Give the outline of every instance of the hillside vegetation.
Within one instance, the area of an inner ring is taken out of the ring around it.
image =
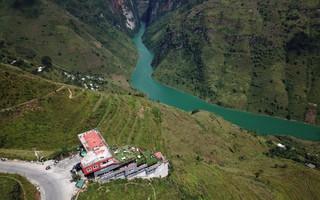
[[[289,158],[270,157],[266,155],[277,143],[279,138],[265,138],[249,133],[213,114],[201,111],[192,114],[139,97],[129,95],[107,94],[90,91],[67,85],[58,84],[40,78],[18,69],[6,66],[1,68],[1,80],[12,81],[18,79],[29,85],[35,80],[39,83],[28,89],[31,93],[24,93],[23,88],[9,89],[5,94],[12,95],[18,95],[27,102],[18,101],[3,108],[0,113],[0,156],[23,158],[23,154],[14,156],[15,151],[30,151],[35,148],[43,153],[56,152],[74,147],[80,144],[77,138],[77,134],[96,127],[99,129],[110,146],[116,146],[124,143],[138,146],[144,149],[160,150],[166,155],[170,162],[170,174],[167,178],[148,181],[142,180],[127,181],[123,180],[112,181],[108,183],[89,183],[87,190],[79,195],[79,199],[144,199],[148,198],[159,199],[191,199],[195,198],[212,199],[223,199],[227,198],[240,199],[315,199],[320,195],[319,190],[320,174],[318,170],[313,170]],[[297,141],[289,143],[296,147],[303,147],[311,155],[320,154],[319,143]],[[38,91],[43,88],[44,92],[39,94]]]
[[[218,105],[245,110],[252,112],[283,117],[296,120],[305,121],[314,124],[320,122],[317,107],[320,103],[320,67],[320,31],[320,5],[318,0],[303,1],[299,0],[241,1],[223,1],[209,0],[207,1],[198,1],[197,5],[191,4],[187,1],[178,9],[165,15],[151,24],[147,29],[144,39],[148,47],[155,51],[155,58],[153,62],[155,69],[154,77],[164,83],[191,93]]]
[[[119,13],[104,15],[102,13],[108,13],[108,9],[103,11],[104,7],[99,7],[98,2],[94,1],[89,1],[85,4],[74,1],[68,1],[68,8],[72,7],[74,10],[83,12],[85,16],[79,15],[75,12],[70,11],[62,5],[61,1],[39,0],[17,0],[13,1],[9,0],[2,0],[0,4],[0,62],[17,66],[25,70],[49,79],[76,85],[84,87],[84,84],[89,85],[91,83],[86,76],[91,76],[100,81],[99,85],[101,89],[105,88],[109,88],[108,83],[114,84],[129,91],[129,87],[127,82],[134,68],[138,56],[131,40],[125,33],[112,23],[113,19],[123,14]],[[39,73],[38,69],[39,67],[44,67]]]
[[[84,22],[88,24],[94,24],[100,27],[106,27],[105,22],[115,27],[125,33],[131,36],[135,33],[135,31],[139,29],[139,25],[140,23],[138,13],[137,8],[140,3],[145,3],[138,1],[133,3],[132,1],[128,0],[94,0],[81,1],[81,3],[76,0],[62,1],[64,0],[51,0],[61,7],[71,13],[79,19]],[[133,16],[132,16],[136,26],[132,29],[128,28],[126,22],[126,18],[124,14],[123,6],[125,6],[128,11],[132,11]]]
[[[33,199],[37,200],[40,199],[40,194],[34,185],[31,184],[26,178],[19,175],[13,174],[0,173],[0,185],[1,199],[5,200],[20,199],[26,199],[30,200]]]

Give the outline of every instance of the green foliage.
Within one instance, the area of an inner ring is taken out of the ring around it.
[[[55,91],[59,87],[56,85],[50,84],[46,81],[39,81],[39,79],[30,79],[26,77],[27,75],[21,72],[8,67],[7,69],[4,65],[0,65],[0,88],[1,86],[0,94],[1,98],[0,103],[0,109],[3,109],[13,107],[25,102],[30,101],[34,99],[42,97],[51,92]],[[4,113],[10,114],[10,111]],[[32,102],[29,103],[32,104]]]
[[[51,156],[52,156],[52,159],[57,160],[61,160],[69,156],[70,156],[70,155],[72,151],[72,149],[63,148],[63,149],[55,151]]]
[[[0,185],[1,199],[7,200],[12,199],[39,199],[40,195],[35,186],[30,183],[25,177],[16,174],[12,174],[0,173]]]
[[[45,2],[37,0],[16,0],[14,1],[0,1],[1,21],[0,28],[1,32],[0,37],[0,62],[9,64],[12,63],[29,72],[36,73],[39,66],[45,66],[50,67],[51,71],[46,71],[39,73],[43,77],[53,80],[68,83],[72,82],[63,75],[63,71],[71,74],[75,74],[79,72],[85,75],[99,75],[110,82],[107,87],[109,91],[113,89],[124,88],[129,91],[128,86],[119,86],[120,84],[113,80],[114,74],[128,80],[138,57],[131,40],[123,31],[118,29],[111,19],[121,20],[115,17],[113,13],[109,11],[108,2],[102,1],[83,1],[80,3],[77,1],[47,1]],[[99,16],[102,12],[104,16],[104,20]]]
[[[77,89],[64,87],[44,80],[23,72],[14,70],[9,67],[4,69],[3,66],[0,71],[3,78],[1,78],[1,84],[6,85],[2,91],[6,98],[1,98],[0,104],[3,105],[0,115],[1,122],[0,126],[3,131],[0,135],[0,144],[2,148],[6,148],[31,149],[35,147],[42,150],[58,150],[64,147],[71,147],[79,144],[76,136],[80,131],[86,129],[86,122],[90,117],[90,115],[97,116],[96,113],[99,110],[92,111],[99,97]],[[13,88],[6,86],[14,81]],[[73,92],[74,98],[69,98],[70,92]],[[99,119],[95,119],[92,123],[96,123]],[[83,122],[81,127],[76,124]]]
[[[316,168],[320,169],[320,160],[316,153],[310,152],[307,148],[303,147],[300,146],[302,145],[298,143],[288,137],[282,137],[279,136],[276,138],[280,139],[281,143],[285,144],[286,148],[287,149],[280,148],[276,146],[271,147],[267,153],[266,151],[266,155],[272,157],[276,157],[290,159],[297,162],[302,163],[309,163],[313,164],[317,167]],[[282,166],[282,168],[286,168],[286,166]],[[275,166],[276,169],[279,166]]]
[[[79,174],[72,174],[72,179],[73,181],[77,181],[81,179],[81,175]]]
[[[155,122],[159,124],[162,122],[162,114],[160,110],[158,109],[160,108],[154,107],[153,107],[151,111],[154,117]]]
[[[155,58],[153,62],[155,69],[154,77],[164,83],[185,91],[222,106],[246,110],[252,112],[264,114],[302,121],[309,121],[305,115],[307,106],[309,102],[320,104],[319,92],[320,84],[319,77],[320,73],[319,62],[319,50],[320,41],[318,5],[317,1],[258,1],[254,2],[242,1],[233,2],[208,0],[203,2],[186,2],[184,7],[170,12],[151,24],[147,30],[144,38],[146,45],[155,52]],[[319,123],[319,115],[316,116],[317,110],[313,108],[312,112],[316,119],[316,123]]]
[[[38,0],[14,0],[12,4],[13,8],[19,8],[27,6],[31,6],[35,4]]]
[[[154,199],[169,199],[182,197],[179,191],[173,184],[168,182],[169,181],[156,179],[150,181],[146,181],[141,179],[136,179],[131,181],[123,180],[113,180],[105,184],[91,183],[85,193],[80,193],[78,200],[87,199],[92,199],[92,200],[104,198],[106,197],[105,194],[107,191],[108,197],[106,198],[115,199],[149,199],[147,198]],[[98,190],[96,189],[101,188]]]
[[[259,178],[260,176],[263,172],[263,170],[260,170],[254,173],[255,174],[255,178]]]
[[[199,111],[199,109],[194,109],[196,110],[192,110],[191,113],[192,115],[198,113]]]
[[[163,199],[175,198],[180,199],[191,199],[200,197],[204,199],[211,199],[240,198],[255,199],[263,195],[267,199],[275,199],[280,194],[285,198],[291,199],[312,198],[319,195],[318,184],[320,179],[319,174],[298,163],[290,162],[286,159],[272,158],[263,154],[268,150],[265,139],[260,136],[254,137],[249,133],[209,113],[201,111],[192,116],[188,113],[139,97],[128,95],[106,94],[82,90],[68,85],[58,85],[27,73],[9,68],[5,68],[9,73],[18,74],[25,84],[30,84],[31,79],[39,83],[29,90],[39,90],[44,86],[58,88],[43,96],[35,97],[38,103],[35,107],[29,107],[17,106],[9,112],[0,112],[0,118],[1,140],[1,144],[6,148],[26,150],[30,153],[35,146],[38,151],[47,150],[56,151],[55,155],[68,155],[68,149],[73,150],[75,145],[79,145],[77,134],[96,127],[100,130],[110,146],[117,146],[124,143],[155,151],[160,151],[168,158],[170,165],[174,167],[169,176],[163,179],[126,181],[126,180],[113,181],[106,183],[89,183],[88,189],[80,195],[79,199],[104,199],[108,193],[108,198],[115,199],[146,199],[150,198]],[[274,168],[275,164],[289,166],[286,168]],[[256,179],[255,173],[264,170]],[[245,161],[239,161],[241,156],[245,157]],[[319,143],[311,143],[316,148]],[[68,87],[72,93],[72,97],[68,98],[70,94]],[[309,180],[301,183],[301,179]]]
[[[52,58],[51,60],[50,56],[43,56],[41,59],[41,63],[45,66],[50,68],[51,66],[52,68]]]

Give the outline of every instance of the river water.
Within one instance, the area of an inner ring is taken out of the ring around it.
[[[152,78],[153,68],[151,67],[151,63],[154,56],[146,47],[143,43],[141,38],[145,30],[145,26],[143,23],[140,31],[135,36],[133,40],[137,50],[138,50],[140,57],[135,70],[131,78],[132,87],[141,91],[147,94],[149,99],[156,100],[160,102],[186,111],[190,111],[196,109],[210,111],[222,117],[226,120],[243,128],[249,130],[256,130],[260,134],[279,134],[288,135],[307,140],[320,141],[320,127],[313,126],[298,122],[290,121],[278,118],[261,115],[253,114],[246,112],[230,109],[223,108],[206,102],[201,99],[173,88],[167,86],[157,81]]]

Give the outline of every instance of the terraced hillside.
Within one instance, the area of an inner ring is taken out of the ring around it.
[[[1,68],[1,80],[10,81],[2,77],[12,77],[14,82],[16,77],[28,85],[36,79],[39,84],[29,88],[27,93],[20,87],[7,90],[6,95],[13,96],[18,95],[27,102],[16,101],[15,104],[5,105],[0,112],[0,157],[32,159],[31,153],[33,148],[37,148],[41,155],[46,155],[79,145],[77,134],[97,126],[110,146],[116,146],[124,143],[138,146],[142,148],[162,151],[170,161],[170,174],[167,178],[148,181],[139,180],[131,181],[120,180],[102,184],[90,183],[86,191],[80,194],[79,199],[102,199],[107,197],[114,199],[144,199],[148,198],[165,199],[169,198],[182,199],[202,198],[263,199],[299,199],[303,198],[315,199],[320,195],[319,189],[320,174],[318,170],[313,170],[291,159],[279,158],[280,152],[278,156],[269,157],[265,153],[276,146],[277,138],[264,138],[245,131],[208,112],[197,112],[192,115],[186,112],[136,96],[94,92],[67,85],[58,84],[40,78],[15,68],[6,66]],[[313,156],[320,153],[320,143],[298,141],[292,144],[295,149],[305,148],[306,155]],[[45,88],[43,93],[35,93],[41,88]]]
[[[154,77],[159,81],[199,96],[204,99],[222,106],[246,110],[251,112],[277,116],[308,122],[312,124],[319,123],[319,110],[316,105],[320,103],[319,93],[320,83],[320,56],[320,42],[319,38],[320,6],[319,1],[311,0],[306,1],[298,0],[242,1],[223,1],[209,0],[207,1],[198,1],[198,6],[192,6],[187,2],[180,9],[168,13],[156,21],[148,28],[144,38],[145,42],[155,53],[155,58],[153,62],[155,69]]]
[[[130,39],[122,30],[112,23],[112,19],[119,17],[122,13],[115,13],[112,15],[108,11],[98,6],[96,1],[89,1],[85,4],[80,4],[76,1],[68,1],[69,7],[82,9],[85,16],[80,15],[78,16],[57,4],[61,1],[39,0],[28,0],[24,1],[18,0],[13,1],[9,0],[0,1],[0,63],[12,64],[25,70],[49,79],[72,84],[84,87],[84,84],[89,85],[89,83],[83,80],[88,76],[95,76],[97,79],[116,84],[120,87],[127,89],[129,88],[127,81],[134,68],[138,56]],[[79,5],[89,6],[97,9],[93,10],[83,8]],[[105,87],[102,83],[99,87],[103,88]],[[105,15],[102,13],[109,13],[109,15]],[[39,72],[39,67],[42,67]]]

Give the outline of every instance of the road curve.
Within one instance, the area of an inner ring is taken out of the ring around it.
[[[70,174],[67,170],[60,168],[56,167],[52,165],[52,169],[46,171],[45,168],[49,163],[44,164],[44,165],[19,161],[6,161],[4,162],[0,161],[0,172],[9,173],[15,173],[26,176],[30,182],[40,187],[41,199],[50,200],[70,200],[73,195],[75,191],[75,183],[70,183]]]

